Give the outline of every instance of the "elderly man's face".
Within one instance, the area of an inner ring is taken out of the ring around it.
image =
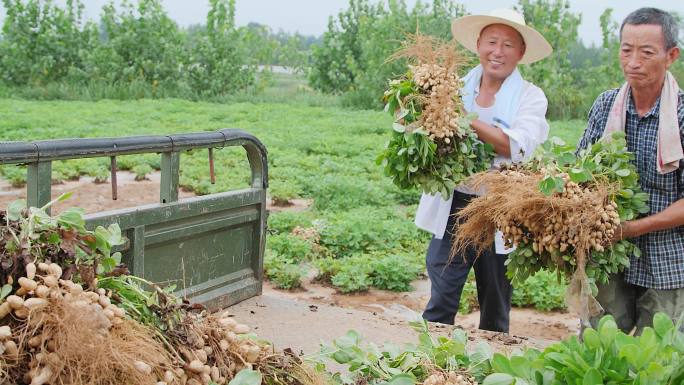
[[[641,89],[653,87],[660,89],[666,72],[679,55],[679,51],[677,47],[667,50],[665,46],[665,42],[662,27],[658,25],[645,24],[641,25],[635,25],[625,24],[621,35],[620,58],[622,69],[626,80],[632,88]]]
[[[523,57],[525,50],[524,42],[520,34],[512,27],[502,24],[494,24],[486,27],[482,30],[477,42],[477,48],[479,59],[485,74],[492,75],[500,79],[504,79],[512,73],[518,63]]]

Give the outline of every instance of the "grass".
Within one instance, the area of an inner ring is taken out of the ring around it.
[[[565,142],[569,144],[574,144],[578,142],[580,138],[582,133],[586,127],[586,122],[579,120],[569,120],[565,121],[554,121],[550,123],[551,129],[549,134],[549,138],[553,137],[557,137],[561,139]]]
[[[314,199],[312,210],[296,214],[276,213],[271,216],[269,224],[274,234],[288,234],[293,228],[292,223],[316,229],[320,236],[315,252],[299,255],[287,248],[272,258],[297,264],[319,258],[334,258],[350,261],[348,266],[341,265],[338,272],[342,275],[331,281],[361,288],[382,280],[382,285],[394,288],[405,288],[404,282],[416,277],[414,270],[399,282],[389,282],[387,277],[395,276],[393,263],[375,263],[376,260],[391,261],[399,255],[412,263],[422,263],[428,237],[414,227],[412,217],[420,194],[416,191],[400,191],[384,176],[374,160],[385,144],[391,125],[391,116],[379,111],[343,109],[337,97],[321,95],[305,87],[301,78],[275,74],[276,85],[257,95],[239,95],[221,103],[197,102],[175,99],[108,100],[90,101],[33,101],[17,99],[0,99],[0,119],[3,123],[0,141],[88,137],[99,137],[212,131],[224,128],[239,128],[255,134],[268,148],[270,186],[277,196],[284,199],[297,197]],[[200,194],[204,194],[244,187],[248,185],[249,167],[242,148],[227,148],[215,151],[217,184],[210,184],[207,151],[195,151],[181,155],[181,185]],[[107,159],[93,159],[54,163],[53,179],[72,179],[84,174],[106,176]],[[159,154],[119,157],[119,167],[143,174],[159,167]],[[551,136],[558,136],[568,142],[576,142],[584,128],[581,121],[551,122]],[[15,184],[20,184],[26,174],[18,166],[3,166],[0,172]],[[358,281],[351,263],[367,263],[371,270],[363,270],[369,279]],[[289,284],[298,271],[283,270]]]
[[[382,200],[388,190],[398,193],[382,175],[374,160],[386,141],[386,130],[391,124],[390,116],[378,111],[350,110],[337,107],[315,107],[301,104],[244,102],[229,104],[194,102],[176,99],[124,101],[104,100],[96,102],[70,101],[29,101],[13,99],[0,99],[0,121],[4,122],[0,140],[34,140],[64,138],[121,136],[147,134],[166,134],[215,130],[223,128],[241,128],[259,137],[269,150],[270,176],[274,190],[295,190],[301,196],[308,197],[317,193],[328,202],[345,198],[352,201],[357,197],[353,194],[342,197],[335,196],[338,189],[361,190],[370,193],[365,199]],[[216,151],[218,183],[212,186],[208,179],[207,155],[199,152],[182,155],[181,184],[202,194],[244,186],[247,182],[247,162],[238,147]],[[552,122],[551,136],[558,136],[570,143],[576,141],[583,129],[580,121],[563,122]],[[133,169],[142,162],[154,168],[160,167],[158,157],[153,155],[121,158],[121,169]],[[22,178],[16,176],[17,172],[4,167],[2,172],[14,181]],[[55,164],[56,171],[72,168]]]
[[[87,84],[74,84],[66,82],[55,82],[42,85],[34,85],[22,87],[9,87],[0,83],[0,98],[15,98],[46,101],[55,100],[74,101],[127,100],[177,98],[191,100],[202,100],[216,103],[229,104],[244,102],[259,103],[292,103],[311,106],[342,106],[343,102],[341,98],[335,95],[325,94],[312,90],[306,83],[305,76],[264,71],[257,74],[257,80],[255,85],[235,94],[209,97],[192,94],[173,88],[165,88],[153,89],[148,83],[141,81],[135,81],[118,84],[92,82]]]

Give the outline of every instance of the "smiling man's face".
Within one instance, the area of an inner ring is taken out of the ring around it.
[[[477,42],[477,49],[480,62],[483,67],[484,73],[499,79],[504,79],[510,75],[524,55],[525,49],[525,44],[519,32],[510,26],[502,24],[493,24],[484,28],[481,32]]]
[[[662,84],[666,71],[679,55],[679,48],[666,49],[663,31],[661,25],[649,24],[643,24],[637,25],[625,24],[622,31],[621,37],[620,56],[621,66],[626,80],[632,88],[641,89],[652,87],[659,88]]]

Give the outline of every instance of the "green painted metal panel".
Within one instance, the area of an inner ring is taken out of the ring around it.
[[[34,207],[41,207],[50,202],[51,200],[51,181],[52,171],[51,162],[40,162],[30,163],[27,168],[27,205]]]
[[[213,216],[204,215],[198,218],[192,218],[186,223],[178,222],[169,227],[149,226],[152,228],[145,238],[146,245],[155,245],[159,243],[178,242],[181,249],[180,239],[197,237],[213,231],[217,231],[234,226],[256,221],[259,216],[258,208],[250,208],[248,209],[235,212],[225,213],[227,217],[221,218],[212,218]]]
[[[116,222],[125,232],[132,235],[128,245],[122,250],[125,262],[131,260],[134,274],[164,285],[175,285],[178,293],[212,308],[224,307],[262,293],[266,190],[252,188],[192,198],[166,204],[154,204],[90,215],[86,217],[89,228]]]
[[[145,227],[143,226],[136,226],[124,232],[130,234],[128,243],[130,252],[127,255],[127,257],[123,259],[131,271],[132,274],[139,276],[144,276],[145,239],[144,237]],[[91,224],[91,227],[98,227]],[[133,247],[130,247],[131,243]]]
[[[180,155],[178,152],[162,153],[161,166],[160,197],[160,203],[167,203],[176,202],[178,199],[179,179],[180,161]]]
[[[195,285],[219,278],[244,269],[250,269],[252,253],[249,246],[254,235],[253,226],[242,226],[235,228],[229,228],[201,233],[195,236],[178,238],[146,247],[145,260],[145,278],[157,282],[173,282],[179,290],[191,288]]]
[[[104,213],[97,213],[86,216],[88,220],[93,226],[104,225],[114,222],[118,223],[121,228],[131,228],[137,225],[150,225],[155,223],[175,221],[199,215],[215,213],[224,210],[253,205],[261,205],[266,200],[266,193],[264,189],[256,189],[252,188],[183,199],[182,201],[168,204],[149,204],[126,209],[114,210]]]

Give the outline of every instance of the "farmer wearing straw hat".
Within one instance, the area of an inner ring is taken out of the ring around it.
[[[522,78],[517,65],[535,62],[551,55],[552,48],[539,32],[527,26],[522,15],[510,9],[496,9],[488,15],[474,15],[462,17],[453,21],[452,32],[455,39],[468,49],[478,55],[480,64],[470,71],[464,79],[463,100],[466,111],[478,113],[478,118],[472,122],[472,127],[481,140],[492,145],[497,154],[492,166],[496,167],[502,163],[519,162],[532,155],[535,148],[547,138],[549,127],[545,117],[548,102],[542,90]],[[429,321],[452,324],[459,305],[461,294],[471,267],[474,267],[481,315],[479,328],[487,330],[508,332],[512,289],[506,275],[504,262],[508,252],[499,233],[492,247],[478,258],[472,249],[449,262],[454,215],[479,193],[461,184],[450,199],[444,199],[440,194],[422,195],[415,221],[417,226],[434,234],[429,246],[426,259],[428,274],[431,281],[431,297],[422,316]]]
[[[614,277],[608,284],[599,287],[597,299],[606,313],[613,315],[620,329],[628,333],[635,328],[638,335],[645,326],[650,326],[655,312],[664,312],[676,321],[684,311],[684,94],[668,69],[679,58],[680,50],[677,46],[678,26],[674,16],[655,8],[642,8],[633,12],[623,21],[620,31],[620,62],[626,81],[622,88],[606,91],[597,97],[589,114],[588,125],[577,148],[586,148],[600,138],[616,131],[625,131],[628,150],[635,155],[634,162],[640,177],[639,182],[642,189],[649,194],[650,215],[632,221],[624,222],[617,233],[617,239],[628,239],[636,244],[642,253],[639,258],[632,257],[625,273]],[[596,327],[599,317],[589,320]]]

